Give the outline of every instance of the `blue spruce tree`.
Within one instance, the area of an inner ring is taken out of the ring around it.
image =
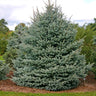
[[[90,65],[86,65],[85,57],[82,55],[80,55],[80,47],[82,44],[83,40],[77,41],[75,41],[76,30],[74,30],[72,25],[66,18],[62,13],[60,8],[59,7],[55,7],[51,4],[50,3],[46,6],[46,10],[45,12],[41,14],[38,11],[34,16],[34,18],[32,24],[29,28],[27,34],[23,35],[21,39],[22,43],[19,44],[17,53],[18,55],[16,59],[14,61],[13,59],[14,66],[13,66],[15,70],[14,73],[14,75],[12,79],[17,85],[23,86],[27,86],[29,87],[43,89],[57,91],[61,90],[70,89],[74,88],[78,86],[80,82],[79,80],[80,78],[84,78],[86,77],[89,66]]]
[[[10,69],[8,64],[4,64],[6,63],[2,60],[0,60],[0,80],[4,80],[7,79],[7,76],[6,76],[9,72]]]

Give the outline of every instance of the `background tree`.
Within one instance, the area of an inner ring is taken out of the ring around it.
[[[34,17],[32,24],[29,29],[30,30],[26,31],[27,34],[21,36],[21,40],[22,42],[18,46],[17,55],[17,57],[14,61],[13,59],[14,66],[13,66],[15,70],[14,75],[12,79],[17,85],[32,87],[49,90],[57,91],[67,89],[71,89],[77,87],[79,84],[80,83],[79,78],[85,78],[87,74],[88,68],[89,67],[86,63],[83,55],[80,55],[80,49],[79,49],[82,43],[82,40],[76,41],[75,40],[76,30],[75,30],[70,22],[71,21],[67,21],[65,16],[64,16],[61,11],[58,7],[54,7],[51,3],[50,5],[50,0],[49,0],[49,4],[46,7],[46,12],[41,14],[37,12],[35,15],[35,19]],[[13,47],[15,47],[17,48],[16,46]]]
[[[94,31],[96,31],[96,18],[94,18],[94,23],[90,23],[89,22],[88,27],[92,27],[90,28]]]
[[[23,35],[22,31],[23,32],[28,29],[28,27],[24,25],[23,27],[21,24],[21,23],[15,27],[16,29],[13,33],[12,31],[10,38],[8,40],[7,50],[5,54],[3,56],[4,60],[5,58],[5,63],[11,65],[9,66],[13,68],[13,64],[12,59],[15,59],[17,57],[17,53],[16,52],[18,48],[17,46],[22,42],[21,39],[22,34]]]
[[[84,54],[86,58],[87,63],[90,63],[88,62],[93,63],[94,62],[93,59],[94,58],[92,54],[93,54],[93,50],[95,47],[93,44],[93,37],[96,36],[96,32],[95,27],[96,27],[95,23],[90,23],[87,25],[85,25],[81,27],[77,26],[75,28],[77,29],[76,40],[84,39],[84,42],[82,47],[81,54]],[[94,27],[93,28],[93,26],[94,26]]]
[[[93,41],[94,48],[92,50],[92,57],[94,58],[92,58],[94,65],[92,69],[94,70],[92,70],[95,75],[95,80],[96,78],[96,36],[94,36]]]
[[[21,26],[24,27],[28,27],[23,23],[19,23],[15,28],[15,30],[19,29],[17,28]]]
[[[9,24],[4,20],[6,19],[1,19],[0,22],[0,33],[3,33],[4,34],[8,32],[9,30],[7,26],[5,25]]]
[[[9,29],[8,28],[6,25],[7,25],[7,21],[6,23],[5,19],[1,19],[0,22],[0,55],[3,55],[6,51],[7,42],[8,34]]]

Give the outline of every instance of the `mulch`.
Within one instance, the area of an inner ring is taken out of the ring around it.
[[[86,78],[85,84],[81,84],[76,88],[70,90],[58,91],[53,92],[55,91],[50,91],[38,89],[26,87],[18,86],[13,82],[9,79],[5,80],[1,80],[0,83],[0,90],[3,91],[9,91],[16,92],[31,93],[57,93],[72,92],[87,92],[96,91],[96,80],[94,79],[94,75],[91,71],[88,76]],[[11,77],[13,74],[13,72],[10,72],[7,76],[11,78]]]

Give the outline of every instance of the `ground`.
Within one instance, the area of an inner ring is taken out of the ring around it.
[[[9,79],[5,80],[1,80],[0,83],[0,90],[5,91],[21,92],[28,93],[56,93],[71,92],[83,92],[96,91],[96,80],[94,79],[94,75],[91,71],[87,77],[86,76],[85,84],[80,84],[77,88],[69,90],[59,91],[56,92],[43,90],[32,88],[18,86],[10,80]],[[12,76],[12,72],[9,72],[11,73],[6,76],[10,77],[11,74]]]

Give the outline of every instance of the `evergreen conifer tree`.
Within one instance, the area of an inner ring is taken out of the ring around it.
[[[12,79],[16,84],[21,86],[25,86],[42,89],[57,91],[61,90],[70,89],[74,88],[78,86],[80,82],[79,83],[79,78],[85,78],[87,74],[88,68],[91,66],[87,65],[86,66],[85,57],[82,55],[80,55],[80,47],[83,41],[84,40],[75,41],[75,38],[76,30],[74,30],[72,25],[66,18],[62,13],[60,8],[56,6],[55,7],[49,2],[50,3],[46,6],[46,10],[45,12],[41,14],[38,12],[33,16],[35,16],[33,20],[32,24],[29,29],[27,33],[28,34],[23,35],[22,38],[22,43],[18,45],[18,55],[16,59],[14,60],[13,60],[15,72],[14,71],[14,75]]]
[[[92,65],[92,70],[95,76],[95,80],[96,78],[96,36],[93,37],[93,42],[94,48],[92,50],[92,54],[93,58],[92,59],[94,63],[93,67]]]
[[[4,60],[5,58],[5,63],[10,65],[10,67],[13,67],[13,62],[11,61],[17,57],[17,52],[16,52],[18,49],[18,45],[22,43],[22,37],[25,33],[26,31],[27,33],[27,28],[28,30],[27,26],[18,25],[16,28],[15,32],[11,34],[13,35],[8,39],[7,51],[3,56]]]
[[[8,64],[5,64],[3,60],[0,60],[0,80],[2,80],[7,79],[6,74],[8,74],[10,68],[9,68]]]

